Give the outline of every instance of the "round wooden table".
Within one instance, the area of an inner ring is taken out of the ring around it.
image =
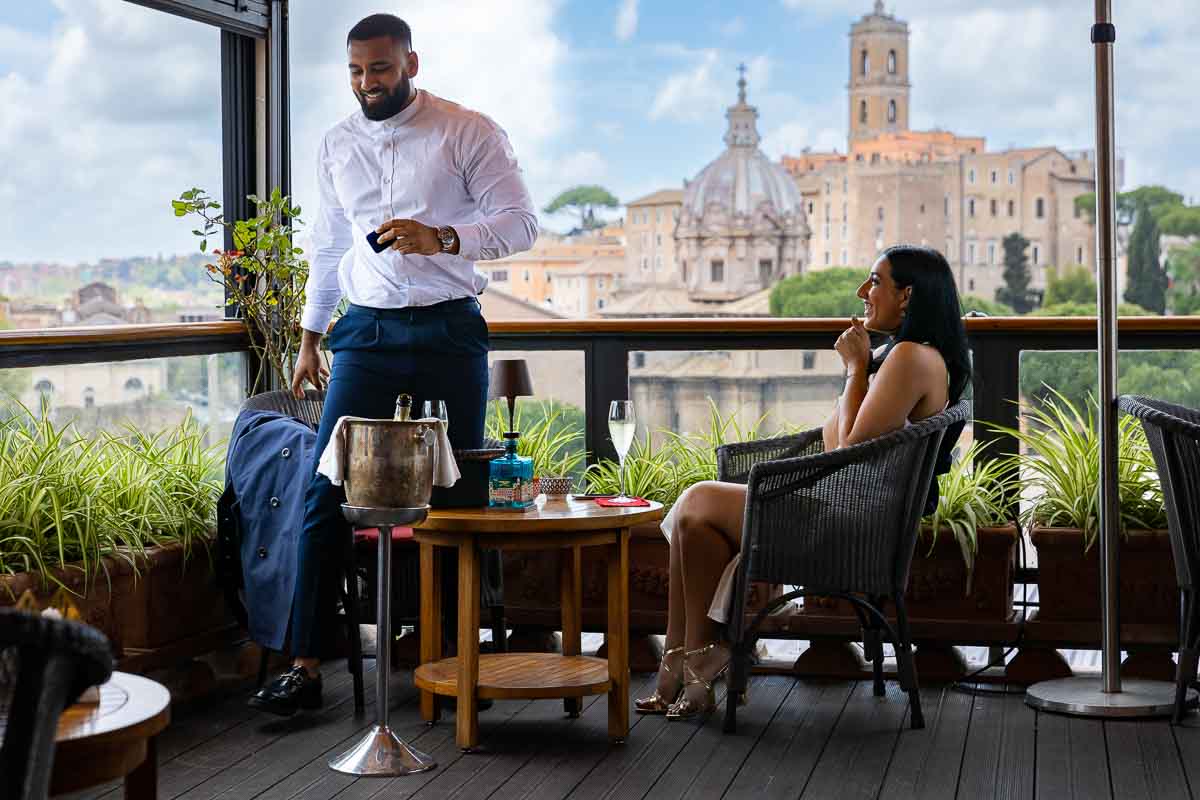
[[[608,693],[608,730],[611,740],[623,741],[629,730],[629,611],[628,590],[630,526],[662,518],[662,505],[613,508],[599,506],[593,501],[539,499],[536,506],[523,510],[477,508],[433,510],[413,531],[420,548],[421,602],[421,665],[415,672],[415,684],[422,690],[421,707],[424,720],[435,723],[439,715],[435,695],[456,696],[456,741],[466,751],[478,745],[478,698],[564,698],[568,713],[578,714],[582,696]],[[562,655],[519,653],[479,655],[480,551],[486,549],[561,550]],[[581,656],[581,546],[605,547],[608,570],[607,660]],[[458,615],[457,658],[442,659],[439,547],[452,547],[458,551]]]
[[[109,681],[100,686],[100,703],[78,703],[67,708],[60,717],[56,737],[56,749],[51,781],[51,794],[75,791],[120,778],[125,778],[125,797],[134,800],[157,797],[157,763],[155,736],[168,726],[170,718],[170,693],[160,684],[147,678],[117,671],[113,673]]]

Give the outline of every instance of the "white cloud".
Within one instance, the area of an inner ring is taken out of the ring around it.
[[[0,260],[95,261],[102,257],[196,251],[191,225],[172,216],[168,201],[195,185],[221,199],[220,34],[214,28],[118,0],[54,0],[61,16],[42,40],[0,26],[0,45],[28,43],[5,52],[0,67],[0,238]],[[588,172],[587,158],[559,156],[563,135],[572,125],[564,76],[565,45],[552,29],[560,0],[527,0],[502,4],[487,0],[460,0],[453,37],[444,35],[445,5],[437,0],[407,2],[403,13],[414,29],[414,45],[422,59],[417,85],[490,115],[509,133],[536,202],[543,203],[565,174]],[[322,0],[292,0],[291,7],[293,195],[311,219],[315,206],[314,155],[323,132],[358,107],[346,80],[344,33],[360,18],[379,9],[367,0],[327,3]],[[496,41],[522,42],[505,52],[503,69],[496,68]]]
[[[627,41],[635,35],[638,24],[638,0],[621,0],[615,20],[615,34],[618,40]]]
[[[195,251],[189,225],[174,218],[168,203],[184,189],[199,185],[221,194],[220,61],[219,34],[213,29],[129,4],[96,0],[60,0],[61,20],[45,38],[28,37],[30,48],[5,53],[9,60],[0,81],[0,153],[4,153],[4,191],[0,191],[0,260],[96,261],[99,257]],[[33,46],[41,57],[30,59]]]
[[[651,105],[649,116],[650,120],[668,119],[691,122],[709,118],[713,110],[729,103],[729,89],[717,84],[715,74],[719,59],[718,51],[709,49],[701,52],[698,62],[689,68],[668,76],[658,90]]]
[[[722,23],[717,26],[717,31],[722,35],[728,37],[735,37],[740,35],[746,31],[746,23],[743,17],[738,16]]]

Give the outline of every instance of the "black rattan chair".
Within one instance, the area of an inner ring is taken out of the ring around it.
[[[86,688],[106,682],[113,671],[113,659],[108,640],[98,630],[82,624],[52,619],[10,609],[0,609],[0,800],[30,800],[45,798],[48,794],[54,757],[56,728],[62,711],[74,702]]]
[[[864,650],[873,663],[875,695],[883,696],[882,641],[884,635],[895,647],[901,685],[909,694],[913,729],[924,727],[904,598],[912,557],[940,446],[946,429],[970,417],[969,401],[963,400],[947,411],[871,441],[823,453],[820,428],[788,437],[723,446],[717,450],[720,480],[744,481],[748,487],[743,538],[728,634],[733,646],[733,663],[728,691],[725,731],[735,731],[737,697],[744,691],[759,626],[770,612],[793,598],[808,595],[837,596],[852,603],[864,630]],[[770,601],[747,626],[745,612],[751,583],[758,581],[800,587]],[[889,598],[896,606],[895,630],[881,611]]]
[[[1197,666],[1200,659],[1200,606],[1196,597],[1196,588],[1200,580],[1200,411],[1150,398],[1126,395],[1117,398],[1120,409],[1140,420],[1147,437],[1162,485],[1174,560],[1181,597],[1181,608],[1174,722],[1180,722],[1186,707],[1188,689],[1196,684]]]

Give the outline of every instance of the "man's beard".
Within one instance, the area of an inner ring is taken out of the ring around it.
[[[381,99],[374,103],[368,103],[362,93],[356,91],[356,96],[367,119],[375,121],[381,121],[389,118],[399,113],[405,106],[408,101],[411,91],[411,80],[405,75],[399,83]]]

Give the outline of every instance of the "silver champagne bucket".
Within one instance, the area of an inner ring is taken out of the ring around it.
[[[345,489],[348,505],[366,508],[418,508],[428,505],[432,491],[436,434],[431,424],[408,420],[348,420],[345,424],[346,450]]]

